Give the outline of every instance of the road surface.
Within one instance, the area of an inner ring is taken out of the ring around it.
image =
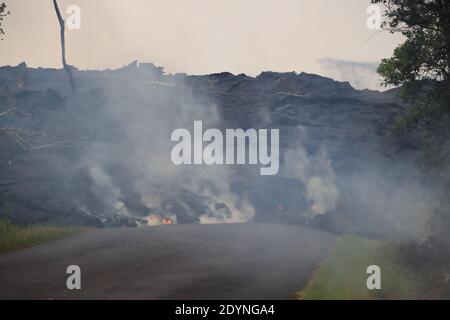
[[[176,225],[131,229],[105,229],[93,230],[73,237],[10,253],[0,254],[0,299],[292,299],[295,292],[303,288],[318,264],[326,255],[329,248],[335,241],[335,236],[329,233],[300,226],[256,224],[207,225]],[[69,291],[66,286],[66,268],[70,265],[78,265],[81,269],[81,290]]]

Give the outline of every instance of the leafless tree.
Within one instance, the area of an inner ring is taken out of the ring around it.
[[[69,77],[70,84],[72,92],[72,94],[75,90],[75,82],[72,73],[71,66],[67,64],[66,58],[65,41],[65,22],[60,12],[58,5],[57,0],[53,0],[53,2],[55,10],[60,26],[61,49],[62,53],[62,62],[63,66]]]

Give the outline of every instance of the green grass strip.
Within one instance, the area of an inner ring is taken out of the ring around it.
[[[324,300],[357,300],[380,299],[416,299],[418,291],[418,281],[420,277],[398,263],[400,254],[399,249],[394,245],[385,241],[371,240],[352,235],[344,235],[339,238],[336,244],[330,251],[328,256],[316,271],[306,288],[297,294],[297,298],[301,299]],[[367,279],[370,275],[366,274],[367,267],[371,265],[378,265],[381,269],[381,290],[368,290],[366,283]]]
[[[56,240],[75,235],[87,229],[86,228],[76,227],[55,227],[42,225],[38,225],[26,227],[19,227],[7,221],[0,221],[0,253],[2,253],[20,249],[45,243],[54,240]]]

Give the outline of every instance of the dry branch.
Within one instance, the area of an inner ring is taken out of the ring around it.
[[[56,0],[53,0],[53,2],[56,13],[60,27],[61,48],[62,52],[62,60],[63,66],[69,77],[70,84],[72,92],[72,94],[75,90],[75,82],[72,74],[71,67],[67,64],[66,60],[65,39],[65,22],[61,14]]]

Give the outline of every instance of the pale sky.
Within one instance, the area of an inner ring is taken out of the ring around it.
[[[199,74],[227,71],[237,74],[244,73],[254,76],[265,70],[307,72],[333,76],[328,64],[320,63],[321,59],[341,60],[355,62],[376,62],[391,55],[393,50],[402,41],[399,36],[367,29],[366,25],[368,0],[140,0],[59,0],[61,11],[65,12],[68,6],[74,4],[81,8],[81,30],[67,30],[67,58],[69,63],[83,69],[117,68],[136,60],[155,63],[171,73],[180,72]],[[0,65],[15,65],[25,60],[29,66],[60,67],[59,28],[51,0],[5,0],[12,14],[6,18],[4,41],[0,41]]]

